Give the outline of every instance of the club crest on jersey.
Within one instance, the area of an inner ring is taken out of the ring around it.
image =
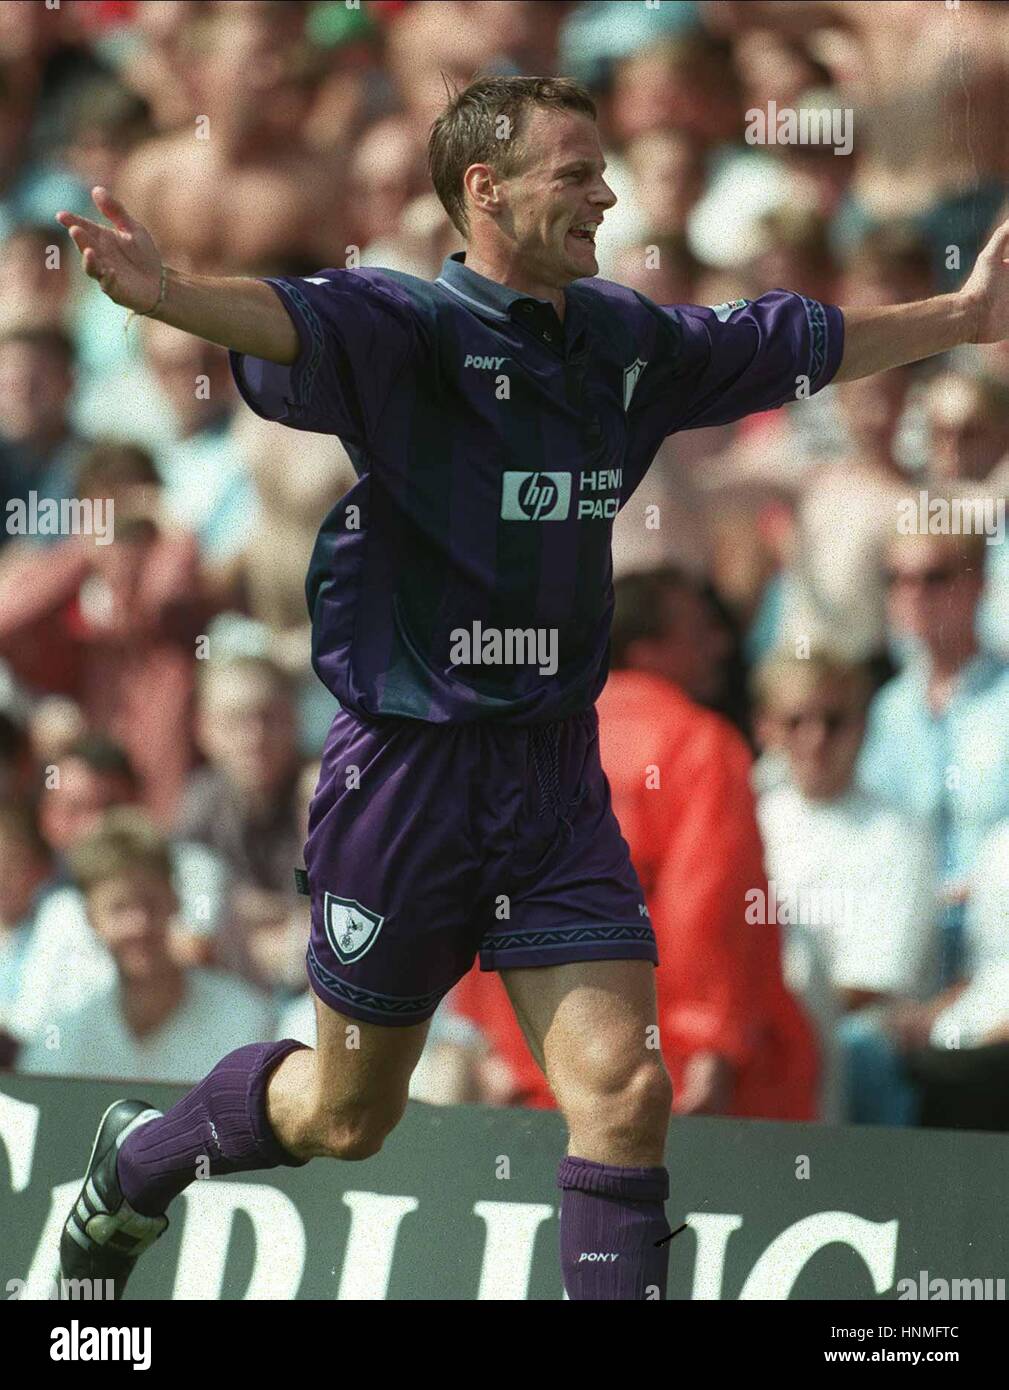
[[[324,923],[327,939],[338,959],[345,965],[359,960],[375,943],[384,918],[364,907],[358,901],[342,898],[326,891],[324,901]]]
[[[648,365],[647,361],[637,358],[623,370],[623,396],[625,413],[628,410],[634,391],[643,370]]]

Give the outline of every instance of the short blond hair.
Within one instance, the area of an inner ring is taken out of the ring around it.
[[[163,879],[171,886],[173,869],[169,842],[144,815],[132,808],[118,807],[109,812],[98,827],[68,853],[68,866],[72,879],[85,896],[101,884],[136,871],[145,872]]]
[[[757,665],[751,677],[751,692],[759,708],[765,710],[772,708],[776,697],[787,683],[802,682],[806,689],[828,683],[841,685],[854,689],[865,708],[868,704],[873,692],[874,684],[871,674],[865,663],[850,660],[822,647],[812,650],[807,657],[798,656],[792,649],[784,648],[770,654]]]

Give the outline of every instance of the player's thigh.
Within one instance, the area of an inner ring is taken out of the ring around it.
[[[320,1109],[336,1112],[374,1109],[400,1111],[406,1102],[410,1078],[421,1056],[430,1026],[430,1020],[410,1026],[384,1026],[358,1020],[336,1012],[315,995],[317,1030],[315,1078]]]
[[[658,1039],[654,966],[649,960],[587,960],[547,967],[506,969],[499,972],[532,1053],[563,1104],[563,1091],[586,1088],[605,1091],[622,1087],[641,1066],[662,1068]]]

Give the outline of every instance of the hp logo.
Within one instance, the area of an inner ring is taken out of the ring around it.
[[[506,520],[537,521],[565,520],[570,506],[571,474],[555,472],[524,472],[508,471],[503,474],[503,483],[501,517]]]
[[[519,486],[518,495],[519,505],[525,515],[532,520],[539,520],[551,511],[555,504],[559,493],[556,483],[547,474],[533,473]]]

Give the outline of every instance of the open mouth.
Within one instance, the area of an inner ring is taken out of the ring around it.
[[[588,242],[590,245],[595,246],[596,224],[582,224],[572,228],[568,231],[567,235],[575,239]]]

